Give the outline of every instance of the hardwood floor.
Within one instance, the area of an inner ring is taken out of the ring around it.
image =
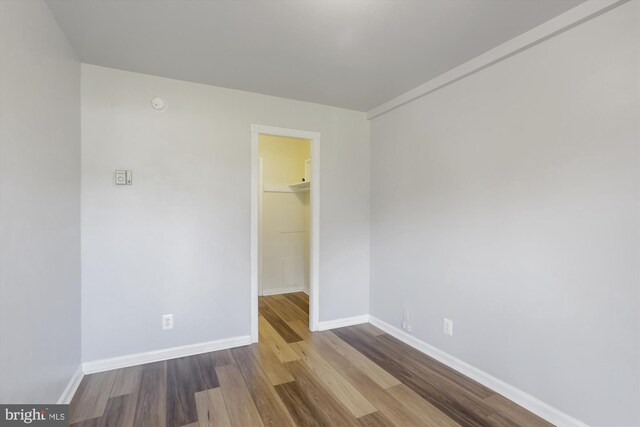
[[[84,378],[71,404],[71,424],[77,427],[187,427],[316,426],[547,426],[551,425],[503,397],[386,334],[369,324],[313,333],[308,330],[309,301],[305,293],[261,297],[259,304],[259,344],[88,375]]]

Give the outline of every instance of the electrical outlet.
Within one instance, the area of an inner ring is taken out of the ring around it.
[[[173,329],[173,314],[167,314],[162,316],[162,329],[164,330]]]
[[[444,332],[446,335],[453,336],[453,321],[449,319],[445,318],[444,321]]]

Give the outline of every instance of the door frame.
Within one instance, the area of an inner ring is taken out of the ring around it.
[[[314,331],[318,330],[319,314],[319,228],[320,198],[319,186],[320,182],[320,132],[300,130],[255,124],[251,124],[251,257],[251,290],[250,294],[251,298],[250,306],[251,310],[251,342],[258,342],[258,300],[259,254],[260,243],[259,238],[259,135],[262,134],[311,140],[311,167],[312,171],[310,191],[310,209],[311,213],[310,230],[309,295],[310,303],[309,330]]]

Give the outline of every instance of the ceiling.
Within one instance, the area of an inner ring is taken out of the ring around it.
[[[365,111],[369,110],[437,76],[579,4],[581,0],[183,0],[46,0],[82,62],[132,71]]]

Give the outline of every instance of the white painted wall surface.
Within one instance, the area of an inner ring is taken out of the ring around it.
[[[292,290],[309,290],[309,276],[307,266],[308,248],[309,222],[305,216],[309,214],[309,192],[267,192],[263,192],[261,245],[262,269],[261,285],[263,294],[274,294],[288,292]]]
[[[41,1],[0,1],[0,403],[56,403],[80,362],[80,65],[76,56],[46,5]]]
[[[337,108],[98,67],[82,65],[82,197],[83,361],[93,360],[250,334],[250,123],[321,132],[320,293],[320,321],[368,314],[369,250],[369,132],[365,114]],[[113,186],[114,169],[133,169],[133,186]],[[158,113],[149,106],[153,96],[165,97],[169,109]],[[175,329],[162,332],[160,320],[164,313],[174,313]]]
[[[413,335],[593,426],[639,426],[640,422],[640,64],[639,2],[632,1],[477,73],[372,120],[371,314],[399,328],[405,304],[413,309]],[[444,317],[454,320],[454,337],[443,335]]]

